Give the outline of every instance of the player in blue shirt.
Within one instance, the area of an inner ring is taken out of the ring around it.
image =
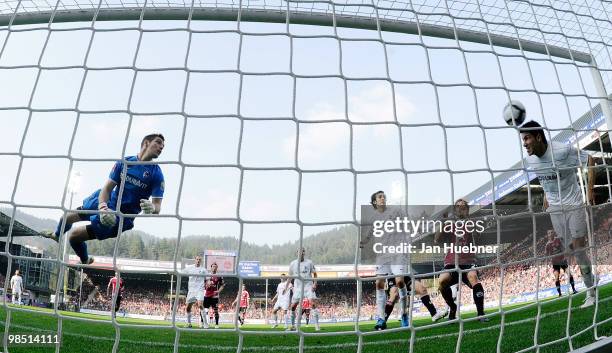
[[[127,216],[139,214],[142,210],[145,214],[156,214],[160,212],[164,189],[164,178],[161,168],[156,164],[143,164],[141,165],[128,165],[121,202],[121,211],[124,215],[122,227],[119,231],[120,218],[112,213],[89,214],[69,213],[66,217],[65,233],[71,229],[73,223],[81,221],[91,221],[88,225],[75,228],[69,235],[70,244],[84,265],[93,263],[93,258],[88,256],[86,241],[94,239],[102,240],[116,237],[121,233],[133,228],[134,217]],[[116,208],[124,164],[123,161],[117,161],[114,166],[107,180],[101,189],[97,190],[88,197],[83,200],[83,205],[76,209],[81,210],[116,211]],[[125,157],[125,161],[150,161],[159,157],[164,147],[165,138],[160,134],[149,134],[142,139],[140,151],[137,156]],[[62,220],[60,220],[55,231],[49,231],[41,232],[43,236],[59,242]]]

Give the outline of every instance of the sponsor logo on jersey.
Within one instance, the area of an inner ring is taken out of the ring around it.
[[[557,174],[552,174],[550,175],[538,176],[538,179],[540,182],[545,181],[557,180]]]
[[[129,175],[126,175],[126,182],[128,182],[133,185],[140,188],[145,189],[148,187],[148,184],[143,182],[140,180]]]

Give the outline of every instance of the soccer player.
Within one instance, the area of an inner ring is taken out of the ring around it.
[[[288,327],[288,320],[287,315],[290,302],[291,298],[292,286],[290,282],[287,278],[284,272],[281,276],[281,282],[278,284],[276,292],[274,296],[271,301],[274,303],[272,315],[274,316],[274,324],[272,328],[278,327],[278,317],[277,313],[280,311],[283,318],[284,324],[284,328],[287,329]]]
[[[394,282],[398,292],[401,311],[401,326],[406,328],[409,324],[408,315],[407,311],[408,307],[407,287],[404,281],[404,275],[410,272],[407,256],[394,254],[377,254],[376,259],[376,276],[395,275]],[[374,327],[375,330],[383,330],[387,328],[386,315],[386,309],[393,310],[394,302],[387,301],[387,295],[385,289],[385,278],[378,278],[376,281],[376,303],[377,321]],[[383,220],[393,220],[400,215],[386,205],[386,196],[384,191],[380,190],[371,195],[370,203],[374,209],[374,219],[368,221]],[[362,247],[369,241],[363,240],[360,246]]]
[[[242,288],[242,290],[239,297],[236,298],[232,304],[233,307],[239,300],[239,309],[238,322],[239,320],[241,326],[244,325],[246,314],[247,311],[249,306],[250,300],[250,295],[246,288],[246,287],[243,283]]]
[[[415,294],[420,296],[420,300],[430,313],[433,322],[436,322],[448,315],[448,311],[446,308],[439,310],[437,310],[434,304],[433,304],[425,286],[419,280],[415,280]],[[387,293],[388,299],[385,306],[385,314],[384,319],[386,324],[393,311],[395,304],[398,300],[399,292],[394,278],[387,278]],[[404,281],[407,287],[407,291],[411,291],[411,285],[412,281],[410,276],[405,276]]]
[[[22,301],[22,292],[24,291],[23,282],[22,276],[20,274],[20,270],[16,269],[14,274],[11,278],[10,283],[11,284],[12,302],[13,304],[20,305]]]
[[[106,292],[107,296],[110,296],[112,301],[112,295],[116,295],[115,307],[114,311],[116,314],[119,310],[123,292],[125,288],[123,279],[121,279],[118,271],[116,271],[115,276],[110,279],[108,283]],[[116,288],[118,284],[118,289]]]
[[[470,270],[466,272],[462,272],[462,282],[472,289],[474,302],[476,306],[480,322],[487,322],[490,320],[485,316],[484,307],[484,290],[482,285],[479,281],[477,271],[473,269],[475,266],[475,254],[472,252],[463,252],[456,254],[451,250],[446,252],[444,263],[444,269],[455,269],[455,256],[457,256],[458,266],[459,270]],[[451,286],[459,283],[459,276],[458,272],[444,272],[439,277],[439,291],[450,309],[449,320],[456,319],[457,306],[453,298]],[[473,243],[473,234],[465,230],[455,226],[452,232],[448,233],[440,232],[436,233],[434,241],[437,243],[449,243],[459,247],[468,246]],[[458,199],[454,205],[454,217],[456,221],[464,220],[469,217],[469,207],[468,202],[462,199]]]
[[[164,178],[161,168],[156,164],[143,164],[139,165],[128,165],[121,202],[121,212],[127,215],[136,215],[142,211],[146,214],[156,214],[160,212],[164,190]],[[132,229],[134,218],[129,216],[123,218],[122,228],[119,230],[120,217],[112,213],[87,214],[67,213],[64,232],[71,231],[73,223],[81,221],[89,221],[90,224],[73,229],[69,236],[69,242],[83,264],[90,264],[94,261],[92,257],[88,256],[86,241],[94,239],[102,240],[117,237],[119,233]],[[82,205],[76,210],[95,210],[107,212],[116,211],[120,186],[124,164],[119,160],[114,166],[107,180],[101,189],[97,190],[84,200]],[[164,147],[164,137],[160,134],[151,134],[144,137],[141,142],[141,147],[137,156],[126,156],[125,160],[130,162],[139,161],[148,162],[159,157]],[[60,220],[55,231],[43,231],[41,235],[59,242],[62,220]]]
[[[547,234],[548,240],[545,247],[545,252],[547,256],[559,254],[551,259],[553,269],[553,273],[555,278],[555,283],[558,293],[561,298],[562,295],[561,291],[560,278],[560,271],[562,268],[567,275],[568,262],[563,254],[564,250],[564,247],[561,241],[556,235],[555,231],[552,229],[548,229]],[[573,293],[576,294],[574,279],[571,273],[569,273],[569,282],[572,288]]]
[[[586,163],[589,167],[594,166],[594,159],[584,151],[580,151],[572,145],[553,141],[549,144],[541,125],[533,120],[521,125],[520,131],[523,145],[528,155],[525,159],[526,164],[535,172],[544,191],[543,208],[549,213],[554,230],[567,246],[571,238],[571,245],[574,251],[574,256],[580,268],[587,291],[586,297],[580,308],[585,308],[593,305],[595,301],[594,277],[590,260],[585,250],[585,237],[588,233],[588,229],[582,192],[575,169],[583,167]],[[588,168],[587,204],[594,201],[594,188],[595,172],[593,168]]]
[[[204,266],[202,266],[202,257],[198,254],[195,258],[195,264],[185,268],[184,273],[189,274],[188,285],[188,291],[186,299],[187,306],[186,307],[188,327],[192,328],[192,306],[195,304],[199,312],[200,320],[200,328],[208,328],[208,321],[207,316],[203,314],[204,309],[203,304],[205,285],[205,278],[206,270]]]
[[[204,300],[204,304],[205,316],[208,312],[210,308],[213,310],[215,322],[215,328],[219,328],[219,297],[221,293],[225,286],[224,282],[223,277],[218,276],[217,272],[218,270],[218,265],[214,261],[211,265],[211,276],[207,276],[205,286]]]
[[[317,279],[317,273],[313,262],[309,259],[305,259],[305,249],[302,248],[298,250],[299,263],[297,259],[292,261],[289,266],[289,276],[301,276],[301,278],[295,278],[290,280],[294,287],[293,296],[291,302],[291,327],[287,330],[295,330],[296,309],[303,298],[309,299],[312,308],[313,320],[316,332],[320,330],[318,319],[319,319],[319,314],[316,305],[317,298],[315,293],[317,286],[316,277]]]

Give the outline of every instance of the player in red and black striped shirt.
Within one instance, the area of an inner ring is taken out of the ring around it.
[[[115,271],[115,276],[111,278],[107,286],[107,296],[113,295],[117,291],[116,298],[115,307],[115,311],[116,313],[119,309],[121,301],[122,295],[125,289],[123,279],[121,279],[118,270],[116,273]],[[117,290],[116,287],[117,287],[117,283],[119,283],[119,289]]]
[[[548,241],[545,247],[545,252],[547,256],[558,254],[557,256],[552,257],[551,261],[555,278],[555,282],[559,297],[562,296],[561,290],[560,279],[560,270],[563,269],[565,274],[566,272],[567,274],[568,262],[564,254],[564,247],[561,241],[557,236],[555,231],[553,229],[549,229],[547,232]],[[570,272],[569,277],[569,282],[572,288],[574,294],[578,293],[575,289],[574,279]]]
[[[218,328],[219,320],[219,311],[218,306],[219,300],[219,296],[225,285],[222,277],[217,275],[218,265],[215,263],[211,263],[211,276],[206,277],[205,285],[204,300],[203,304],[206,316],[210,307],[214,311],[215,324],[215,328]]]
[[[476,260],[474,252],[466,252],[456,253],[452,250],[447,252],[444,261],[444,269],[455,269],[455,257],[457,257],[457,265],[460,270],[470,270],[466,272],[461,272],[462,282],[472,289],[474,302],[476,306],[480,322],[485,322],[489,321],[484,312],[484,289],[478,278],[478,274],[474,267],[476,267]],[[449,320],[456,319],[457,306],[454,301],[452,293],[451,286],[459,283],[459,272],[445,272],[440,275],[439,280],[439,290],[450,309]],[[456,246],[468,246],[473,243],[473,234],[455,226],[452,233],[444,233],[440,232],[435,235],[435,243],[450,243]],[[454,215],[457,220],[464,220],[469,218],[469,207],[468,202],[462,199],[458,199],[454,205]]]
[[[246,312],[249,306],[250,300],[250,295],[246,288],[247,287],[243,284],[242,286],[242,290],[239,297],[232,303],[232,306],[236,304],[239,299],[239,313],[238,320],[240,323],[240,325],[243,325],[245,321]]]

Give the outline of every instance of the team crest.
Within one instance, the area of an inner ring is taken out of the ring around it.
[[[146,178],[150,176],[150,172],[147,170],[145,170],[143,174],[143,178]]]

